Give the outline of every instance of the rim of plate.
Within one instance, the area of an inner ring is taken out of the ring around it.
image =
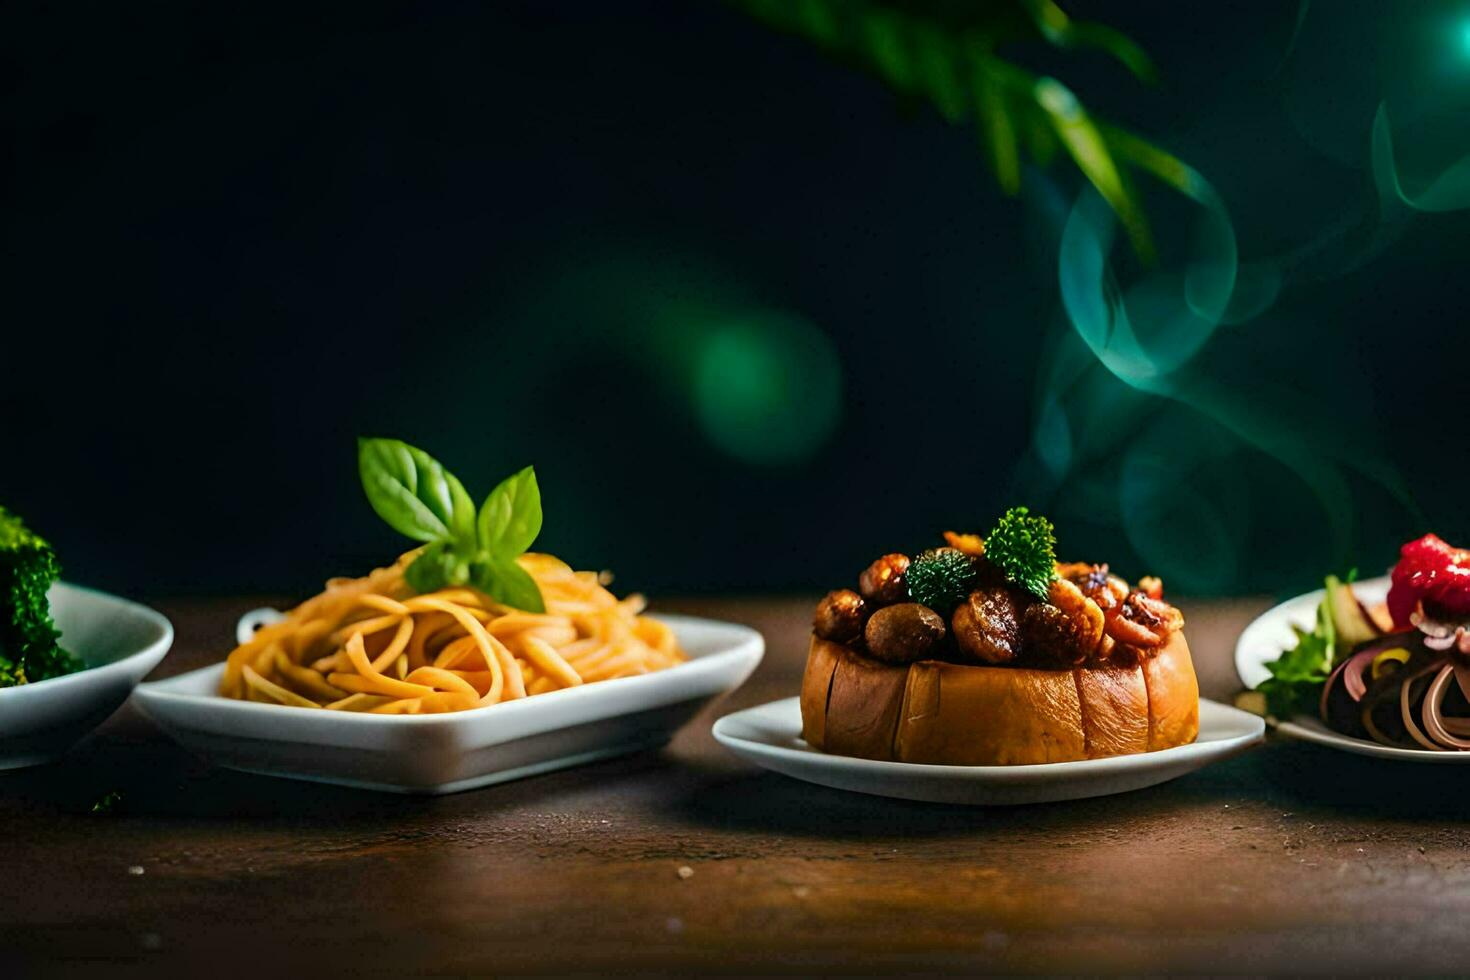
[[[929,764],[867,759],[823,752],[803,743],[801,747],[775,744],[735,734],[729,730],[740,723],[741,716],[763,711],[778,711],[799,705],[799,695],[768,702],[725,715],[715,722],[712,731],[717,741],[729,748],[735,743],[760,753],[805,761],[820,760],[834,766],[856,768],[883,774],[955,779],[983,776],[987,779],[1024,782],[1042,775],[1072,774],[1080,777],[1141,765],[1166,765],[1172,760],[1211,751],[1223,753],[1220,758],[1243,751],[1263,741],[1265,728],[1264,719],[1232,706],[1201,698],[1201,710],[1213,713],[1223,721],[1236,723],[1249,730],[1208,741],[1196,741],[1166,749],[1093,759],[1034,764],[983,766]]]
[[[1294,720],[1276,722],[1274,726],[1277,730],[1300,740],[1335,748],[1341,751],[1364,756],[1432,764],[1470,764],[1470,752],[1436,751],[1389,746],[1332,732],[1324,726],[1310,725]]]

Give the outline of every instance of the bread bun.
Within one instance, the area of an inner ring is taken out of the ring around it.
[[[899,667],[881,663],[836,643],[813,636],[802,687],[803,738],[814,748],[833,753],[880,760],[959,765],[1018,765],[1079,760],[1151,751],[1194,741],[1198,731],[1198,689],[1186,640],[1177,630],[1154,656],[1133,667],[1088,667],[1060,670],[964,665],[928,660]]]

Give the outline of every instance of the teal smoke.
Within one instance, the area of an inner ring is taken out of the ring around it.
[[[1362,143],[1378,200],[1286,254],[1242,260],[1226,203],[1202,174],[1187,169],[1187,179],[1170,181],[1184,202],[1160,237],[1174,240],[1154,268],[1132,266],[1112,210],[1090,189],[1078,195],[1062,222],[1057,249],[1059,286],[1068,331],[1055,341],[1040,380],[1033,444],[1040,476],[1027,491],[1044,493],[1061,515],[1119,525],[1142,562],[1188,590],[1213,591],[1242,583],[1270,587],[1250,565],[1250,541],[1267,526],[1290,553],[1324,556],[1324,571],[1356,563],[1358,501],[1367,493],[1387,497],[1416,523],[1424,520],[1373,427],[1371,386],[1362,378],[1337,376],[1327,391],[1312,391],[1312,364],[1281,343],[1293,327],[1273,312],[1279,297],[1296,281],[1331,279],[1361,267],[1390,246],[1417,214],[1470,209],[1470,155],[1463,154],[1427,176],[1409,178],[1397,154],[1387,104],[1379,105]],[[1278,346],[1283,364],[1271,364]]]

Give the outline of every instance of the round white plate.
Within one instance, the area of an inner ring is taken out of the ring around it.
[[[1205,700],[1200,701],[1200,733],[1195,743],[1155,752],[1084,761],[1012,766],[950,766],[877,761],[829,754],[812,749],[800,737],[801,722],[798,696],[726,715],[717,721],[712,732],[720,743],[743,758],[765,768],[820,785],[857,792],[922,801],[978,805],[1049,802],[1107,795],[1156,785],[1244,751],[1263,740],[1264,724],[1260,718],[1232,707]]]
[[[1274,661],[1296,641],[1292,626],[1310,630],[1314,622],[1316,610],[1324,595],[1321,589],[1286,601],[1266,612],[1249,625],[1238,640],[1235,657],[1237,671],[1244,685],[1252,690],[1270,676],[1266,664]],[[1393,747],[1337,733],[1326,727],[1317,717],[1301,715],[1289,720],[1275,720],[1272,727],[1285,735],[1361,755],[1421,762],[1470,764],[1470,752],[1434,751]],[[1370,606],[1384,601],[1391,583],[1387,576],[1353,583],[1353,588],[1360,601]]]

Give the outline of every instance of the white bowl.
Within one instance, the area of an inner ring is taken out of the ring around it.
[[[98,591],[58,582],[48,592],[52,616],[62,634],[61,645],[80,657],[87,668],[71,674],[14,687],[0,688],[0,769],[17,768],[54,760],[113,713],[127,698],[137,683],[159,663],[173,642],[173,627],[165,617],[147,607]]]
[[[741,685],[760,662],[765,645],[760,634],[744,626],[680,616],[660,616],[671,626],[690,661],[649,674],[603,681],[467,711],[421,716],[391,716],[306,709],[231,699],[217,694],[223,663],[138,687],[134,699],[139,708],[178,742],[222,766],[257,773],[401,793],[440,794],[461,791],[661,745],[710,700]]]
[[[1260,616],[1247,627],[1238,641],[1235,653],[1237,671],[1245,687],[1253,689],[1270,676],[1267,666],[1296,643],[1292,625],[1311,630],[1325,591],[1320,589],[1283,602]],[[1390,746],[1332,731],[1315,715],[1301,715],[1294,718],[1273,720],[1273,728],[1284,735],[1360,755],[1404,761],[1470,766],[1470,752],[1438,751]],[[1353,590],[1362,603],[1371,606],[1385,600],[1391,583],[1387,576],[1353,583]]]
[[[762,767],[809,782],[843,790],[921,801],[978,805],[1050,802],[1108,795],[1156,785],[1244,751],[1263,741],[1264,725],[1260,717],[1207,700],[1200,700],[1200,730],[1195,742],[1152,752],[1098,759],[1030,765],[1000,766],[935,765],[871,760],[826,753],[814,749],[802,740],[799,697],[790,697],[719,718],[712,730],[716,739],[739,756]]]

